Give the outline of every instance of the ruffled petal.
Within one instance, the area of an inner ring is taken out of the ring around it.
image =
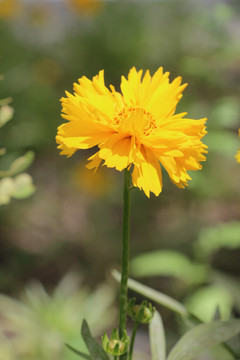
[[[56,138],[57,143],[63,146],[63,147],[59,149],[64,149],[65,152],[67,148],[68,149],[87,149],[92,147],[101,143],[107,139],[115,132],[110,128],[100,123],[91,121],[80,121],[78,122],[71,122],[63,124],[58,127],[58,132]]]
[[[120,171],[126,168],[134,161],[135,153],[136,149],[134,137],[130,137],[125,134],[119,134],[117,133],[112,136],[105,142],[99,146],[100,150],[98,154],[100,158],[104,160],[104,165],[111,168],[115,168]]]
[[[136,156],[134,163],[134,169],[132,175],[132,181],[134,186],[139,188],[143,190],[148,197],[150,197],[150,192],[153,192],[157,197],[162,190],[162,175],[160,165],[158,160],[152,152],[151,150],[143,146],[141,146]]]

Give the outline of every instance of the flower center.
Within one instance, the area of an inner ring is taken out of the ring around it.
[[[129,107],[124,109],[115,116],[113,121],[113,125],[123,130],[127,130],[135,135],[141,135],[148,136],[157,130],[157,126],[156,122],[151,113],[146,111],[146,110],[139,107]]]

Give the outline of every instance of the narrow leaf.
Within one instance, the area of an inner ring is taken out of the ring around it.
[[[32,151],[28,151],[26,154],[16,159],[11,165],[9,170],[4,170],[0,171],[0,177],[11,176],[15,175],[23,171],[32,164],[32,163],[34,159],[34,152]]]
[[[73,352],[78,355],[87,360],[92,360],[92,357],[91,356],[80,351],[74,348],[70,345],[69,344],[65,344],[66,346],[67,347]]]
[[[105,351],[103,349],[92,336],[86,320],[83,320],[81,331],[82,336],[91,355],[93,360],[109,360],[109,358]]]
[[[165,334],[163,325],[161,317],[158,311],[155,310],[153,318],[149,326],[149,331],[150,341],[152,360],[165,360],[166,358],[166,347]]]
[[[130,279],[128,279],[128,287],[138,293],[143,295],[159,304],[164,306],[177,313],[183,316],[188,316],[188,312],[187,310],[181,303],[165,294],[162,293],[144,285],[134,280]],[[112,270],[112,275],[119,283],[121,278],[121,277],[120,273],[116,270]]]
[[[168,356],[167,360],[193,360],[204,351],[225,341],[226,341],[236,335],[240,332],[240,320],[232,320],[230,321],[219,321],[207,324],[202,324],[195,327],[186,333],[177,343],[173,348]]]
[[[158,275],[167,276],[172,276],[177,278],[188,284],[201,283],[205,281],[208,274],[208,267],[204,265],[193,262],[185,255],[175,251],[165,250],[163,251],[156,251],[143,254],[136,257],[131,261],[131,273],[135,276],[143,277],[144,276],[154,276]]]

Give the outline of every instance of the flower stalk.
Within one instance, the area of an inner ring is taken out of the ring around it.
[[[128,294],[127,287],[129,271],[129,235],[130,213],[130,193],[131,175],[131,171],[125,168],[124,177],[124,189],[123,198],[124,202],[123,209],[123,221],[122,244],[122,271],[121,275],[120,296],[119,322],[119,336],[122,337],[125,329],[126,329],[126,325],[128,302]]]
[[[135,339],[136,338],[136,334],[138,329],[139,323],[137,320],[134,324],[134,327],[132,333],[130,345],[129,351],[129,355],[128,359],[131,360],[132,360],[133,351]]]

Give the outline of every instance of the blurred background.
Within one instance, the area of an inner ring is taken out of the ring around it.
[[[234,157],[240,145],[238,130],[240,126],[240,45],[240,4],[239,0],[104,1],[82,0],[0,0],[0,73],[2,77],[0,89],[0,154],[0,349],[6,353],[5,360],[26,359],[78,359],[63,346],[66,341],[83,349],[79,333],[82,316],[86,316],[96,336],[116,323],[117,289],[109,274],[109,270],[120,265],[122,200],[122,173],[101,167],[95,175],[85,168],[86,160],[93,151],[80,151],[68,159],[59,155],[55,142],[57,127],[62,123],[60,99],[81,76],[93,77],[101,69],[105,69],[105,82],[119,88],[121,75],[126,75],[132,66],[154,73],[159,66],[170,72],[172,81],[178,74],[189,84],[178,107],[178,112],[187,111],[190,118],[208,118],[208,134],[204,140],[210,149],[201,171],[193,172],[189,187],[183,190],[176,188],[164,173],[162,194],[149,200],[142,192],[135,190],[132,194],[131,237],[131,276],[146,284],[179,300],[204,321],[210,321],[219,306],[221,317],[240,316],[240,166]],[[170,346],[175,342],[183,327],[172,313],[163,308],[159,308],[162,314]],[[150,358],[148,341],[139,341],[137,357]],[[211,354],[207,359],[220,359],[221,354]],[[148,330],[143,328],[140,337]]]

